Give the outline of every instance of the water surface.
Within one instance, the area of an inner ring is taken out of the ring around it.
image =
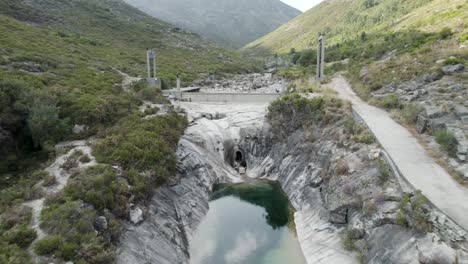
[[[305,260],[296,237],[293,216],[293,211],[287,198],[282,191],[279,184],[263,181],[258,181],[249,183],[235,184],[221,184],[215,187],[210,203],[210,209],[198,228],[190,244],[191,264],[221,264],[225,263],[234,264],[305,264]]]

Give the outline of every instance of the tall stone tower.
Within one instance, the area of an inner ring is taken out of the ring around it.
[[[320,81],[324,79],[325,78],[324,74],[325,58],[325,35],[323,34],[322,33],[319,37],[318,41],[317,52],[317,72],[316,79]]]
[[[147,71],[148,75],[147,80],[149,86],[156,86],[160,88],[161,88],[161,80],[157,78],[156,71],[156,55],[153,49],[147,49]]]

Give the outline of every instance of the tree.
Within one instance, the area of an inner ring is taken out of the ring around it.
[[[309,49],[302,52],[301,56],[297,62],[303,66],[308,66],[316,63],[316,52],[313,50]]]
[[[70,124],[68,119],[60,119],[59,114],[59,109],[57,106],[44,104],[39,103],[33,106],[30,110],[29,115],[27,121],[35,147],[43,147],[48,142],[54,143],[62,139],[70,132],[71,128]]]
[[[361,39],[362,41],[366,41],[367,39],[367,35],[365,31],[364,30],[361,34]]]

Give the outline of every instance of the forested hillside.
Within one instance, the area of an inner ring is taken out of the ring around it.
[[[426,32],[438,32],[444,27],[451,27],[458,30],[462,29],[468,18],[467,5],[466,0],[344,0],[326,0],[320,4],[282,26],[275,31],[247,45],[246,49],[268,50],[287,54],[292,49],[301,50],[309,48],[314,44],[319,33],[325,33],[327,37],[327,44],[332,45],[360,38],[362,33],[371,34],[378,33],[383,34],[403,30],[420,30]]]
[[[102,1],[90,0],[18,1],[0,0],[0,97],[1,101],[0,128],[2,171],[8,170],[8,164],[15,164],[21,153],[41,149],[45,146],[69,136],[72,125],[77,124],[89,126],[93,132],[99,127],[111,125],[137,107],[139,102],[132,96],[122,92],[122,76],[119,71],[134,76],[145,76],[146,48],[155,48],[157,53],[158,74],[163,80],[164,87],[169,87],[179,72],[185,81],[193,80],[199,73],[215,73],[219,71],[247,71],[252,68],[252,64],[246,63],[235,53],[226,51],[194,34],[183,31],[143,13],[119,0],[106,0]]]

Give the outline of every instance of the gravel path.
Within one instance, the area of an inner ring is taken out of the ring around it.
[[[456,181],[426,153],[425,149],[420,145],[415,137],[405,128],[393,120],[388,112],[368,104],[360,99],[352,90],[349,84],[342,76],[337,76],[328,86],[337,91],[340,97],[351,101],[354,110],[364,121],[374,134],[382,146],[388,153],[405,179],[415,188],[421,190],[426,197],[437,207],[463,228],[468,231],[468,190]]]

